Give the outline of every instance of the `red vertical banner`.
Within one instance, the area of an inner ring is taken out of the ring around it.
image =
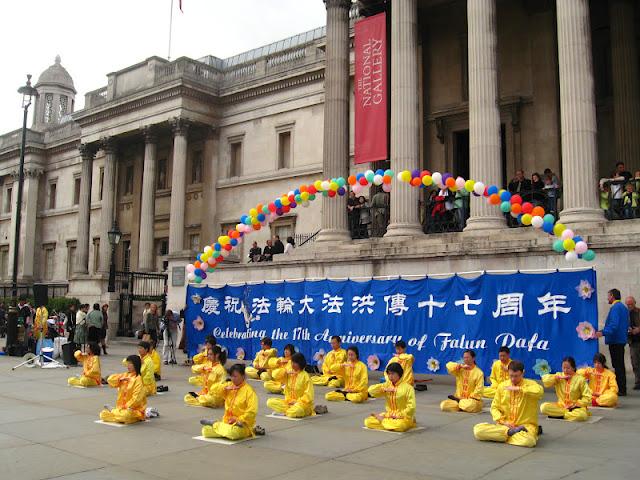
[[[360,164],[388,159],[387,142],[387,94],[388,90],[387,73],[387,56],[386,13],[382,13],[360,20],[355,25],[355,163]]]

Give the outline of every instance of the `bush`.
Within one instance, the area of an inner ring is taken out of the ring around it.
[[[48,312],[54,312],[52,311],[61,312],[67,312],[70,306],[74,305],[78,306],[80,303],[79,299],[75,298],[62,297],[50,298],[47,305]]]

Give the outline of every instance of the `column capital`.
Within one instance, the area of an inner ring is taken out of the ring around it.
[[[103,151],[107,154],[112,154],[116,153],[118,144],[116,137],[112,136],[107,137],[102,137],[100,141],[100,146]]]
[[[173,117],[175,118],[171,121],[171,125],[174,136],[186,136],[191,125],[191,121],[183,117]]]
[[[97,149],[95,145],[93,144],[86,143],[82,143],[78,148],[83,161],[93,160],[95,156]]]
[[[43,175],[44,171],[42,168],[36,168],[25,168],[24,173],[25,177],[28,178],[38,178]]]
[[[145,144],[153,144],[157,143],[158,139],[158,133],[157,128],[154,124],[141,127],[140,129],[144,137]]]
[[[335,8],[341,8],[349,10],[351,8],[352,2],[351,0],[323,0],[325,4],[326,9]]]

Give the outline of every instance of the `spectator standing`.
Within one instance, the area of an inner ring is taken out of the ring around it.
[[[100,304],[96,303],[93,306],[93,310],[89,313],[86,318],[87,330],[87,337],[88,343],[99,343],[101,332],[103,325],[103,318],[101,310]]]
[[[555,182],[553,174],[546,174],[544,178],[544,187],[543,187],[546,197],[546,203],[545,207],[548,213],[555,215],[557,211],[557,204],[559,189],[559,185]]]
[[[140,332],[144,332],[144,325],[146,317],[149,312],[150,308],[150,303],[149,302],[145,303],[144,308],[142,314],[142,319],[140,325]],[[138,334],[138,339],[142,338],[141,337],[141,333],[139,336]]]
[[[283,254],[284,252],[284,245],[280,239],[281,238],[277,235],[276,234],[275,239],[273,245],[273,255],[279,254]]]
[[[616,164],[615,177],[621,177],[623,178],[625,182],[627,182],[633,178],[632,174],[628,171],[626,170],[624,162],[617,162]]]
[[[287,242],[287,243],[285,247],[284,254],[290,254],[295,247],[295,242],[293,237],[290,236],[286,238]]]
[[[6,314],[5,305],[4,303],[0,303],[0,338],[4,338],[6,335]]]
[[[540,205],[545,205],[545,198],[543,193],[544,187],[544,183],[539,173],[532,173],[531,182],[531,191],[532,189],[531,199],[535,204]]]
[[[525,178],[524,171],[522,170],[516,170],[515,176],[509,184],[508,189],[510,193],[528,194],[531,190],[531,181]]]
[[[267,240],[266,245],[263,251],[262,258],[263,261],[272,261],[273,259],[274,252],[274,248],[271,240]]]
[[[157,345],[158,337],[159,323],[159,319],[157,311],[157,304],[151,304],[149,311],[146,315],[143,328],[144,328],[144,333],[149,335],[151,338],[153,343]]]
[[[371,220],[370,209],[364,196],[360,196],[358,199],[359,213],[359,238],[369,238],[369,225],[371,224]]]
[[[74,335],[76,324],[77,305],[73,303],[69,306],[66,316],[64,327],[68,334],[68,340],[70,343],[74,342]]]
[[[638,205],[638,192],[634,191],[634,186],[632,182],[630,182],[625,185],[625,191],[622,197],[622,203],[624,214],[625,219],[631,219],[635,217],[635,213],[637,209]]]
[[[162,354],[164,365],[168,365],[170,359],[171,347],[174,346],[178,339],[178,316],[171,310],[167,308],[163,321],[163,345]]]
[[[640,171],[636,171],[632,180],[632,182],[634,185],[634,189],[636,192],[640,192]]]
[[[463,229],[466,225],[466,221],[468,217],[469,209],[469,201],[470,193],[464,188],[457,190],[455,194],[454,207],[454,212],[459,229]]]
[[[630,324],[629,328],[628,341],[630,348],[630,352],[632,367],[634,372],[635,380],[633,390],[640,390],[640,309],[637,307],[635,298],[633,296],[629,296],[624,300],[629,311],[629,318]]]
[[[550,176],[553,184],[557,185],[557,188],[560,188],[561,183],[559,177],[549,168],[545,168],[545,169],[543,173],[545,177]]]
[[[387,223],[387,212],[389,208],[389,194],[381,189],[380,188],[371,200],[371,209],[373,216],[373,228],[374,236],[381,236],[386,229]]]
[[[347,201],[347,207],[348,213],[349,227],[352,238],[353,238],[358,226],[359,218],[356,213],[356,207],[358,202],[354,191],[349,192],[349,197]]]
[[[107,355],[106,344],[106,340],[108,332],[108,304],[103,304],[101,310],[103,317],[103,323],[100,335],[101,346],[103,350],[104,355]]]
[[[253,263],[255,263],[260,261],[262,257],[262,251],[260,247],[259,248],[257,242],[254,241],[250,250],[249,255],[249,261]]]
[[[624,357],[624,350],[628,335],[629,325],[629,312],[625,305],[621,303],[621,295],[619,290],[614,288],[608,292],[608,303],[612,305],[607,317],[603,330],[597,332],[596,337],[605,337],[605,342],[609,347],[612,364],[615,371],[617,384],[619,389],[619,396],[626,396],[626,373]]]
[[[87,322],[86,320],[88,308],[88,304],[82,304],[76,316],[75,329],[74,338],[74,342],[79,345],[79,349],[84,352],[84,347],[87,342]]]

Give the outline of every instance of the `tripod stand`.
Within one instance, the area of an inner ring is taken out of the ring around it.
[[[45,368],[45,359],[49,361],[49,365],[55,365],[59,367],[65,368],[69,368],[69,366],[63,364],[52,358],[48,356],[43,354],[43,347],[41,346],[39,355],[34,355],[34,356],[15,366],[11,369],[12,371],[23,366],[27,365],[38,366],[41,368]],[[35,361],[38,360],[38,362]]]
[[[169,351],[169,358],[168,363],[173,365],[177,364],[175,353],[175,347],[171,330],[167,325],[165,328],[165,333],[166,337],[163,340],[165,341],[165,345],[163,345],[163,350],[168,347]],[[164,357],[164,350],[163,355]]]

